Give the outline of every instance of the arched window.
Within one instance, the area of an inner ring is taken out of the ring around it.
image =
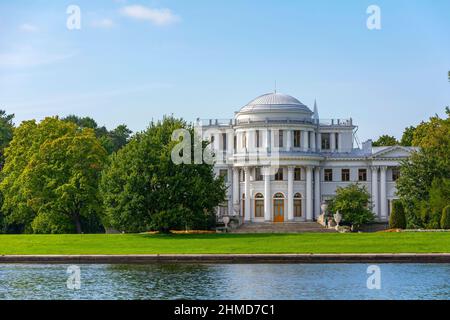
[[[261,193],[257,193],[255,196],[255,217],[258,218],[263,218],[264,216],[264,197]]]
[[[300,193],[296,193],[294,196],[294,217],[298,218],[301,217],[302,217],[302,197]]]
[[[275,199],[284,199],[285,198],[283,194],[284,193],[276,193],[274,196]]]

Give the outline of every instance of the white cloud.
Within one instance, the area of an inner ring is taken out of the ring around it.
[[[165,8],[161,9],[155,9],[139,5],[129,5],[131,6],[126,6],[121,9],[121,13],[126,16],[134,19],[150,21],[152,23],[157,26],[165,26],[170,25],[176,23],[180,21],[180,17],[172,13],[170,9]]]
[[[25,23],[26,24],[22,24],[19,28],[21,31],[26,32],[33,33],[38,31],[39,30],[37,26],[31,24]]]
[[[99,28],[108,29],[114,27],[114,23],[111,19],[103,18],[105,19],[96,20],[92,21],[91,26],[95,28]]]

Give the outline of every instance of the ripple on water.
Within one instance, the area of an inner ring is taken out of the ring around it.
[[[103,265],[81,265],[81,290],[69,290],[66,286],[67,276],[67,265],[49,265],[5,264],[0,266],[0,299],[165,299],[274,299],[279,300],[304,299],[309,300],[330,299],[450,299],[450,264],[379,264],[381,271],[381,290],[369,290],[366,285],[368,264],[217,264],[207,265],[197,264]]]

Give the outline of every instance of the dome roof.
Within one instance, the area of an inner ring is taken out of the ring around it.
[[[289,95],[278,93],[269,93],[260,96],[250,102],[239,111],[239,113],[245,113],[274,111],[312,113],[310,109],[305,105],[295,98]]]

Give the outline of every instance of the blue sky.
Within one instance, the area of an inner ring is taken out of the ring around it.
[[[273,91],[275,79],[278,84],[278,91],[292,95],[311,107],[317,98],[321,119],[352,117],[359,126],[358,135],[360,140],[375,138],[384,133],[400,136],[405,127],[419,122],[436,113],[443,115],[444,106],[450,105],[450,84],[446,76],[450,67],[450,0],[345,1],[183,0],[131,0],[11,1],[0,0],[0,107],[16,115],[16,122],[32,118],[41,119],[45,116],[75,114],[94,117],[99,124],[112,127],[125,122],[133,131],[143,130],[152,119],[160,119],[166,113],[192,120],[196,118],[229,118],[246,103],[261,94]],[[369,30],[366,26],[368,5],[377,4],[381,10],[381,30]],[[78,5],[81,10],[81,30],[66,29],[68,5]]]

